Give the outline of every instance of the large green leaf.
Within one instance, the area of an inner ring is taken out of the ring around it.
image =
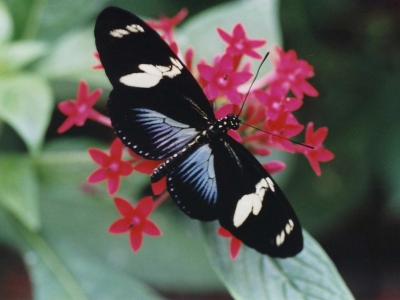
[[[79,80],[83,78],[94,88],[100,87],[110,89],[111,86],[103,70],[92,70],[92,66],[99,64],[99,61],[92,55],[96,51],[93,30],[92,26],[88,29],[70,32],[64,35],[55,41],[49,55],[38,64],[37,71],[52,82],[55,94],[57,98],[66,99],[71,96],[71,91],[76,90]]]
[[[327,300],[338,299],[354,299],[331,261],[320,246],[308,233],[304,231],[305,245],[303,251],[295,257],[283,259],[278,259],[263,255],[243,245],[235,261],[229,258],[229,241],[217,235],[216,232],[218,225],[214,223],[202,226],[209,249],[209,253],[213,266],[218,274],[225,283],[234,299],[268,299],[273,300],[278,299],[282,300],[313,299]]]
[[[45,43],[37,41],[20,41],[2,45],[0,48],[0,74],[3,74],[17,71],[28,65],[46,53],[47,48]]]
[[[53,105],[52,93],[46,81],[35,75],[22,74],[20,75],[0,78],[0,118],[7,122],[23,139],[31,153],[38,153],[42,145],[45,133],[51,116]]]
[[[31,230],[38,230],[40,226],[39,207],[39,186],[34,167],[31,162],[30,158],[25,155],[0,155],[0,205],[9,212],[25,226]]]
[[[0,44],[3,43],[11,38],[13,33],[13,25],[11,16],[9,11],[5,5],[4,2],[0,2],[0,29],[1,27],[0,34]]]
[[[23,256],[28,269],[28,272],[33,284],[33,298],[38,300],[47,299],[70,300],[107,299],[135,299],[154,300],[161,299],[155,292],[145,285],[128,274],[109,267],[102,261],[94,257],[89,253],[85,253],[85,249],[76,247],[64,238],[64,248],[72,253],[69,259],[59,256],[55,248],[46,239],[41,233],[35,233],[27,230],[8,214],[4,210],[0,209],[0,240],[18,249]]]

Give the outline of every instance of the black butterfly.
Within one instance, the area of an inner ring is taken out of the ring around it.
[[[303,246],[302,230],[297,217],[289,203],[276,183],[251,153],[226,133],[230,129],[237,129],[240,124],[238,116],[231,114],[220,120],[215,119],[212,107],[197,82],[182,62],[156,32],[137,16],[119,8],[109,7],[100,14],[96,22],[95,33],[96,44],[102,64],[113,88],[108,101],[108,110],[115,132],[125,145],[146,159],[167,159],[153,173],[151,177],[153,183],[167,175],[167,188],[173,200],[183,212],[192,218],[204,221],[210,221],[218,219],[221,225],[248,246],[273,257],[285,257],[294,256],[302,250]]]

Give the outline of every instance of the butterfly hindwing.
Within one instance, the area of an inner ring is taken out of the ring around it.
[[[198,132],[208,126],[209,122],[215,120],[212,108],[199,85],[189,71],[157,33],[138,17],[124,10],[114,7],[108,7],[99,16],[96,23],[95,32],[96,44],[102,64],[113,87],[108,104],[109,115],[117,134],[127,146],[140,155],[149,154],[145,158],[156,159],[164,158],[175,152],[179,145],[193,137]],[[167,122],[165,126],[158,127],[155,125],[149,128],[149,122],[139,121],[137,114],[147,115],[157,122],[156,113]],[[159,138],[166,138],[159,142],[152,134],[152,130],[162,130],[166,132]],[[176,145],[168,148],[160,144],[165,141]],[[136,109],[148,109],[140,112]]]
[[[206,144],[197,149],[194,153],[190,154],[185,161],[177,166],[167,177],[167,187],[170,194],[175,203],[179,206],[182,211],[192,218],[204,221],[209,221],[217,219],[217,190],[214,166],[214,155],[210,146]]]
[[[240,144],[227,135],[219,152],[215,150],[215,171],[218,188],[218,211],[220,224],[245,244],[263,253],[276,257],[288,257],[297,254],[303,247],[302,230],[296,214],[277,184],[252,154]]]

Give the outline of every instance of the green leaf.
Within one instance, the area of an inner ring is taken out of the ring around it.
[[[92,70],[92,66],[100,63],[92,54],[96,51],[93,30],[92,28],[82,31],[76,32],[70,32],[64,35],[55,42],[48,56],[39,63],[37,67],[38,72],[50,80],[59,84],[55,84],[55,94],[60,98],[70,97],[71,90],[75,90],[80,79],[84,78],[91,86],[107,88],[112,88],[103,70]]]
[[[231,34],[234,25],[240,22],[244,25],[247,34],[250,38],[265,39],[268,41],[266,46],[257,49],[262,55],[266,53],[266,50],[271,51],[275,45],[281,45],[281,35],[280,26],[278,18],[278,9],[279,1],[275,0],[267,1],[259,0],[247,1],[239,1],[232,3],[228,3],[213,7],[202,12],[191,18],[177,31],[179,44],[184,49],[190,45],[194,46],[196,58],[206,58],[210,64],[213,57],[220,53],[224,52],[227,44],[221,40],[216,30],[218,26]],[[272,68],[268,60],[263,68]],[[258,67],[258,63],[253,63],[253,70]]]
[[[25,226],[30,230],[38,230],[40,226],[39,206],[39,184],[36,176],[34,167],[31,163],[30,158],[25,155],[2,155],[0,158],[0,205],[10,212],[12,214]]]
[[[68,257],[61,257],[55,248],[43,234],[29,231],[20,226],[4,210],[0,209],[0,240],[18,249],[24,257],[33,286],[33,299],[42,299],[75,300],[101,299],[133,299],[156,300],[161,299],[154,291],[130,275],[111,268],[98,259],[94,258],[90,253],[86,253],[79,245],[73,245],[63,238],[63,247],[72,254]]]
[[[0,77],[0,118],[6,122],[19,134],[26,144],[29,150],[32,154],[36,154],[41,148],[46,130],[51,116],[53,105],[52,93],[47,83],[39,76],[25,74],[12,77]]]
[[[209,254],[213,265],[217,273],[225,283],[232,296],[236,299],[255,299],[259,300],[266,299],[288,299],[292,300],[297,299],[354,299],[332,262],[319,245],[307,232],[303,231],[305,246],[301,253],[292,258],[278,259],[263,255],[243,245],[237,258],[232,261],[229,256],[229,241],[216,234],[216,230],[220,226],[215,222],[211,224],[206,224],[202,226],[209,249]]]
[[[21,42],[16,42],[5,45],[0,48],[0,73],[3,74],[7,72],[15,71],[21,69],[29,64],[33,62],[46,53],[47,49],[46,44],[42,42],[36,41],[19,41]]]
[[[14,30],[13,27],[12,17],[11,17],[10,13],[4,3],[5,2],[0,2],[0,29],[1,27],[0,34],[0,44],[11,39]]]

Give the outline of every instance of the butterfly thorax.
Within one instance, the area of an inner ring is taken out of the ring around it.
[[[169,157],[154,170],[151,176],[151,182],[154,183],[160,180],[174,169],[183,161],[190,155],[200,147],[211,142],[212,141],[219,138],[223,135],[230,129],[237,130],[239,127],[240,121],[237,116],[229,113],[226,117],[222,118],[211,123],[209,127],[200,132],[197,136],[180,150],[175,153]]]
[[[228,114],[227,116],[221,119],[217,120],[212,124],[205,130],[201,133],[204,135],[210,140],[207,141],[210,141],[220,137],[220,136],[224,134],[230,129],[237,130],[239,127],[240,121],[237,116],[232,114]]]

